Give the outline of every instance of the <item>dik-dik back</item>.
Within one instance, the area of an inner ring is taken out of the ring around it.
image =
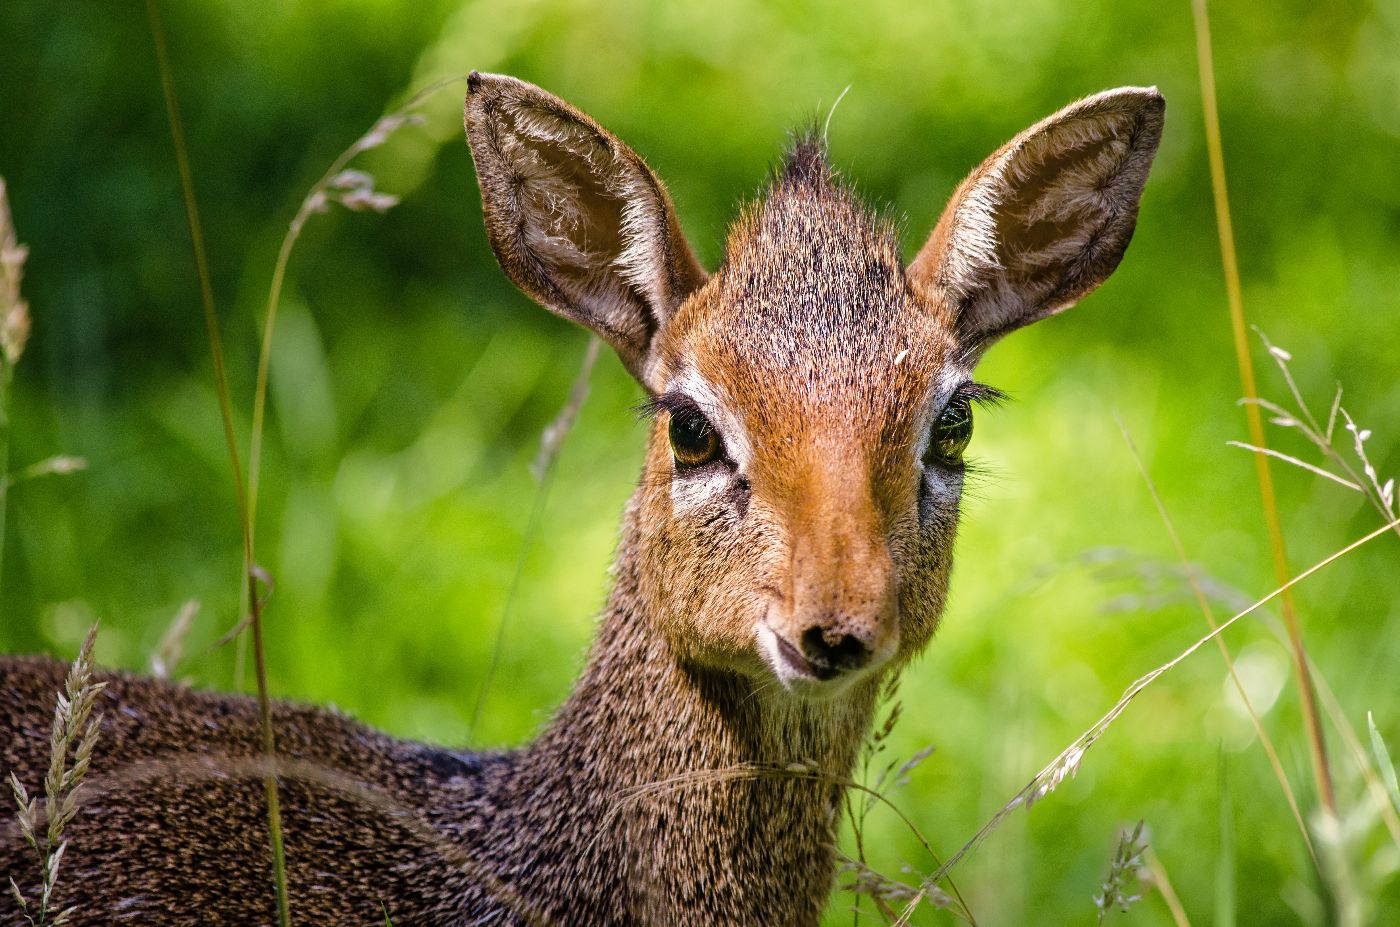
[[[1155,90],[1125,88],[1085,99],[1033,126],[993,154],[960,186],[931,236],[906,267],[892,225],[869,211],[839,180],[817,135],[796,141],[762,199],[746,208],[730,232],[721,266],[708,274],[692,255],[664,187],[639,156],[583,113],[534,86],[507,77],[473,74],[464,113],[491,245],[506,273],[532,298],[604,337],[645,392],[653,418],[643,476],[626,512],[611,595],[576,690],[532,745],[505,754],[473,755],[389,739],[334,714],[282,706],[275,716],[294,917],[306,923],[369,923],[388,909],[396,924],[518,923],[815,924],[832,880],[835,811],[882,684],[930,641],[944,606],[975,404],[999,395],[972,377],[979,358],[1003,334],[1069,307],[1113,271],[1127,247],[1162,124],[1163,102]],[[253,710],[249,702],[122,676],[110,680],[90,799],[73,824],[61,902],[80,904],[74,922],[261,923],[273,919]],[[49,661],[0,660],[0,761],[36,784],[47,763],[47,719],[63,668]],[[0,862],[25,876],[14,832],[0,830]]]

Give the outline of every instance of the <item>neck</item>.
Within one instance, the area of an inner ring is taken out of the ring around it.
[[[637,592],[633,547],[624,541],[614,591],[585,669],[571,697],[518,765],[512,795],[549,819],[556,845],[536,844],[531,851],[539,865],[539,898],[570,898],[571,909],[585,893],[596,922],[816,924],[832,879],[839,800],[872,714],[877,682],[869,680],[836,702],[818,703],[795,700],[773,686],[730,672],[685,665],[674,656]]]

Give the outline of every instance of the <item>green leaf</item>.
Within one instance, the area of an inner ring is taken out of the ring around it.
[[[1397,774],[1385,743],[1378,730],[1371,712],[1368,711],[1368,725],[1371,741],[1372,749],[1391,800],[1395,808],[1400,812],[1400,787],[1397,783]]]

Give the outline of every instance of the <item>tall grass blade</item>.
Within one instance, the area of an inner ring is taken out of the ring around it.
[[[368,209],[382,212],[399,202],[397,197],[379,193],[373,189],[373,178],[359,171],[346,171],[348,164],[361,154],[384,144],[399,127],[423,121],[410,112],[427,98],[450,85],[467,81],[467,75],[439,79],[416,93],[398,109],[382,117],[363,135],[341,152],[307,193],[290,223],[280,246],[272,276],[264,319],[256,380],[250,443],[248,490],[249,522],[255,530],[260,476],[260,467],[272,346],[281,297],[292,252],[306,224],[313,215],[326,211],[332,201],[356,211]]]
[[[256,569],[254,560],[263,440],[272,349],[281,296],[291,256],[305,226],[313,215],[327,211],[333,202],[355,211],[373,210],[382,213],[398,203],[398,197],[375,191],[373,177],[361,171],[346,170],[348,164],[363,152],[382,146],[401,126],[422,121],[410,112],[429,96],[452,84],[467,81],[467,75],[438,80],[414,95],[399,109],[378,119],[367,132],[341,152],[306,194],[289,225],[279,249],[271,280],[260,345],[251,424],[247,489],[247,519],[250,531],[245,570]],[[237,686],[242,687],[246,639],[237,633],[238,643],[235,660],[235,678]],[[240,600],[240,616],[256,608],[256,590],[251,583]]]
[[[1385,786],[1368,753],[1361,743],[1356,731],[1325,677],[1314,663],[1309,666],[1323,707],[1361,775],[1395,847],[1400,850],[1400,806],[1391,802]]]
[[[1236,927],[1236,871],[1233,806],[1225,752],[1221,749],[1218,760],[1219,815],[1219,849],[1215,893],[1215,927]]]
[[[520,589],[529,552],[541,525],[558,458],[564,443],[587,397],[591,375],[600,352],[601,340],[596,336],[591,336],[580,368],[572,384],[565,404],[542,434],[540,448],[531,465],[531,471],[539,483],[531,508],[493,644],[490,658],[478,691],[468,730],[468,737],[474,737],[503,651],[505,632]]]
[[[261,614],[252,564],[252,542],[251,525],[234,430],[231,403],[215,304],[182,123],[156,0],[147,0],[146,6],[179,173],[200,285],[203,308],[213,361],[220,407],[232,471],[243,544],[244,576],[252,605],[250,620],[253,632],[258,686],[258,699],[263,751],[270,762],[264,779],[280,927],[290,927],[290,920],[278,786],[274,770],[276,752],[266,674]]]
[[[1400,784],[1397,784],[1397,774],[1386,745],[1377,728],[1372,713],[1368,712],[1367,719],[1373,753],[1381,776],[1393,806],[1396,810],[1400,812]]]
[[[1235,351],[1244,398],[1250,441],[1256,448],[1266,448],[1253,365],[1249,351],[1240,280],[1225,174],[1206,0],[1192,0],[1197,44],[1204,117],[1213,193]],[[1292,597],[1286,590],[1279,603],[1289,634],[1292,655],[1316,783],[1322,804],[1331,814],[1337,813],[1335,797],[1315,695],[1307,668],[1308,661]],[[1290,573],[1267,454],[1255,454],[1256,471],[1276,576],[1281,584]]]
[[[1189,919],[1169,877],[1164,865],[1151,847],[1148,847],[1145,856],[1145,861],[1153,886],[1158,890],[1172,917],[1175,927],[1191,927]]]

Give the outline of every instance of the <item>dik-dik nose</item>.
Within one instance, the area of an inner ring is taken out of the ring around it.
[[[803,472],[802,486],[788,519],[792,538],[787,593],[776,612],[774,632],[781,638],[777,651],[800,676],[826,681],[867,670],[891,655],[897,645],[898,629],[894,565],[867,462],[861,456],[825,447],[822,459]]]
[[[860,669],[869,662],[873,653],[871,642],[864,636],[834,628],[815,625],[806,630],[801,637],[801,652],[811,667],[813,674],[822,680],[829,680],[844,672]]]

